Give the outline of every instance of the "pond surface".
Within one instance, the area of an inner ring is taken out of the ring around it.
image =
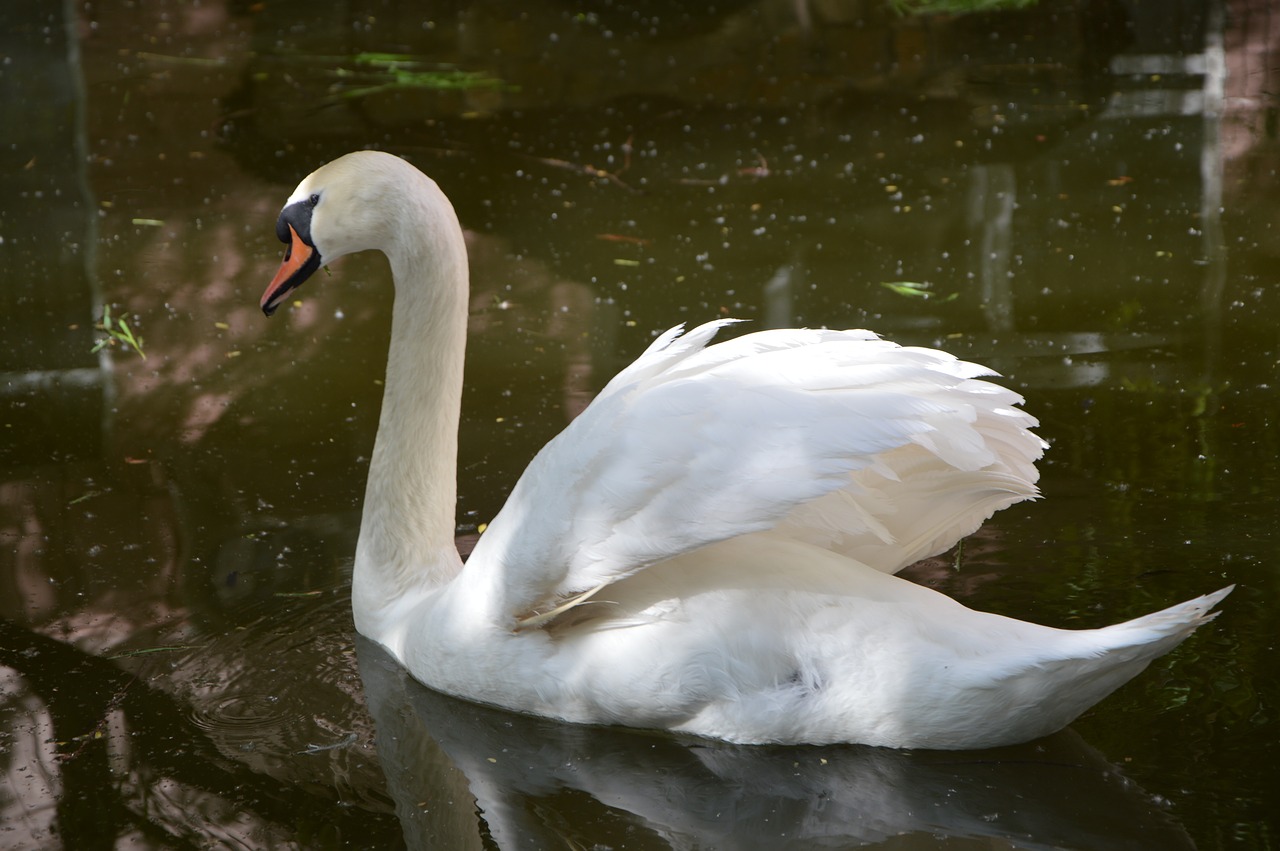
[[[434,18],[412,3],[154,3],[113,7],[11,0],[1,13],[0,77],[3,436],[0,446],[0,845],[7,848],[842,848],[1275,848],[1280,748],[1275,609],[1279,603],[1280,256],[1275,29],[1266,3],[1072,3],[978,15],[899,15],[876,2],[735,2],[693,14],[676,4],[451,3]],[[380,398],[392,293],[384,260],[357,255],[315,278],[270,322],[256,306],[281,254],[273,222],[296,181],[327,159],[366,146],[405,155],[443,185],[468,229],[474,281],[457,524],[464,547],[498,509],[530,456],[658,333],[674,324],[736,315],[756,326],[868,327],[900,342],[936,346],[999,369],[1043,425],[1043,500],[1003,511],[956,552],[911,569],[910,576],[979,608],[1063,627],[1099,627],[1236,582],[1221,617],[1061,734],[1021,747],[966,755],[842,748],[740,748],[643,733],[570,727],[458,703],[417,686],[352,630],[348,572]],[[141,338],[142,355],[117,342],[94,353],[104,306]]]

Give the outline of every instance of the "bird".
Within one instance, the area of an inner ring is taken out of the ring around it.
[[[464,563],[455,544],[458,442],[470,279],[463,232],[451,203],[434,181],[400,156],[369,150],[346,154],[309,174],[286,201],[275,226],[286,254],[259,303],[268,317],[320,266],[350,253],[376,249],[387,256],[395,290],[382,407],[369,467],[351,581],[353,623],[427,687],[471,701],[573,723],[654,729],[743,744],[860,744],[900,748],[973,749],[1019,744],[1060,730],[1209,620],[1232,586],[1126,622],[1095,629],[1059,629],[973,609],[895,574],[914,562],[945,552],[1001,508],[1038,497],[1036,464],[1046,447],[1019,394],[992,380],[992,371],[935,349],[897,345],[867,330],[771,329],[711,341],[731,319],[663,332],[534,457]]]

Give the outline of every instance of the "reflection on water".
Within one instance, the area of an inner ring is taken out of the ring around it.
[[[343,837],[366,837],[372,847],[396,847],[401,833],[386,799],[349,642],[345,597],[326,594],[327,602],[259,612],[273,623],[228,633],[197,647],[144,645],[103,659],[0,618],[0,661],[17,676],[6,678],[7,694],[22,697],[6,701],[6,848],[51,847],[60,836],[68,847],[278,847],[336,847]]]
[[[1065,732],[1028,746],[967,754],[915,753],[864,747],[746,747],[623,730],[582,727],[508,713],[447,698],[414,682],[377,646],[361,638],[357,642],[366,698],[377,725],[379,753],[410,847],[481,848],[487,836],[500,849],[584,846],[600,835],[625,837],[626,847],[789,848],[846,847],[892,842],[896,848],[936,848],[950,840],[989,841],[988,847],[1047,848],[1192,848],[1191,841],[1159,804],[1071,732]],[[458,804],[471,799],[476,803],[469,813]]]
[[[1,9],[0,122],[7,129],[0,210],[0,390],[3,394],[0,494],[0,765],[0,844],[13,847],[389,846],[439,835],[458,845],[733,846],[989,843],[1089,847],[1263,846],[1275,833],[1276,674],[1270,613],[1280,596],[1276,580],[1277,397],[1276,68],[1267,4],[1054,4],[1019,13],[901,18],[877,3],[753,0],[692,11],[683,3],[564,5],[455,2],[427,21],[418,4],[326,8],[293,0],[260,4],[162,2],[118,10],[11,0]],[[344,584],[381,390],[391,292],[380,258],[350,257],[333,283],[320,276],[270,323],[255,305],[280,256],[271,226],[287,190],[325,158],[369,144],[409,156],[449,191],[467,228],[474,277],[458,530],[468,536],[495,513],[528,458],[661,328],[731,314],[765,325],[864,326],[995,365],[1024,393],[1049,442],[1041,503],[1005,513],[957,553],[911,574],[978,607],[1063,626],[1096,626],[1238,581],[1223,618],[1075,725],[1077,733],[967,764],[857,749],[754,751],[517,719],[431,696],[361,652],[376,733],[357,676]],[[101,304],[132,318],[149,355],[90,354]],[[449,68],[489,82],[440,88]]]

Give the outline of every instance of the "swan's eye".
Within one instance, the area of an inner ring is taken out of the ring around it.
[[[312,207],[316,206],[320,202],[320,198],[319,194],[312,194],[309,199],[309,203]]]

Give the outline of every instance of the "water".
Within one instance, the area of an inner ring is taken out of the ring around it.
[[[1277,483],[1275,124],[1265,7],[1194,5],[1149,18],[1108,5],[955,18],[900,19],[875,8],[760,2],[694,15],[660,2],[632,10],[470,3],[431,21],[412,6],[330,11],[295,3],[72,9],[18,1],[0,13],[9,40],[0,73],[5,191],[0,199],[4,398],[0,507],[4,847],[788,847],[1273,847],[1277,821],[1274,629]],[[382,259],[354,256],[297,291],[298,303],[266,321],[256,303],[280,258],[274,216],[297,180],[327,158],[369,144],[407,156],[442,183],[469,229],[474,289],[460,471],[459,535],[465,539],[495,513],[529,457],[662,328],[729,314],[773,325],[861,326],[994,365],[1025,395],[1047,441],[1042,501],[1005,511],[955,553],[910,572],[975,607],[1066,627],[1107,624],[1235,582],[1221,618],[1060,735],[1020,748],[969,755],[903,754],[856,748],[745,749],[522,719],[445,700],[409,682],[375,649],[354,641],[346,579],[380,395],[391,292]],[[141,334],[146,360],[119,346],[92,354],[102,303]],[[386,54],[412,54],[489,75],[470,78],[393,74]]]

